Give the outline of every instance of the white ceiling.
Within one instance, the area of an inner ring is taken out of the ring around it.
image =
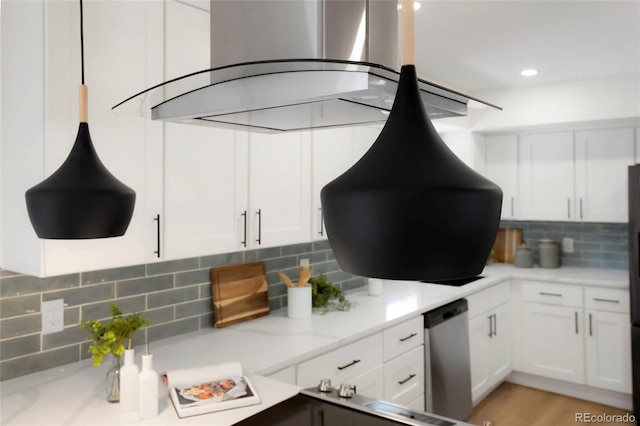
[[[640,0],[617,1],[613,0],[597,0],[585,1],[563,0],[548,1],[536,0],[523,1],[519,0],[488,1],[484,0],[421,0],[421,8],[416,11],[416,67],[421,78],[470,94],[486,90],[556,82],[629,73],[640,73]],[[540,73],[535,77],[526,78],[519,75],[522,68],[536,68]]]

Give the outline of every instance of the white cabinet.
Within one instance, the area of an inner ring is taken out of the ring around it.
[[[514,134],[487,136],[485,139],[485,176],[502,188],[503,195],[501,219],[514,219],[518,218],[519,191],[518,188],[518,136]]]
[[[103,163],[115,176],[136,191],[136,206],[126,235],[116,238],[85,240],[41,240],[35,235],[28,218],[24,196],[26,190],[42,181],[57,169],[69,153],[78,129],[78,87],[80,83],[79,6],[75,2],[10,1],[2,3],[2,95],[5,106],[2,110],[2,172],[3,268],[36,276],[46,276],[151,262],[156,242],[154,217],[160,209],[160,165],[155,163],[162,135],[161,126],[139,118],[114,114],[110,108],[140,90],[162,80],[162,56],[156,54],[162,50],[163,28],[163,5],[155,2],[88,2],[84,9],[85,55],[85,81],[89,88],[89,126],[96,150]]]
[[[471,295],[467,298],[469,305],[469,333],[472,400],[476,403],[493,388],[503,381],[511,371],[511,331],[510,282],[505,282]]]
[[[576,215],[578,220],[593,222],[628,222],[628,192],[627,188],[628,172],[628,166],[634,164],[634,128],[620,128],[618,129],[605,129],[582,131],[576,132],[576,196],[577,210]]]
[[[522,285],[522,316],[523,370],[529,373],[624,393],[631,393],[631,344],[628,290],[583,286],[551,282],[540,282],[525,280]]]
[[[164,260],[235,251],[240,249],[289,244],[310,240],[310,161],[309,134],[304,132],[281,135],[269,135],[171,123],[165,123],[163,244]],[[210,20],[207,1],[187,3],[166,0],[166,22],[165,63],[167,79],[175,78],[197,70],[207,69],[210,65]]]
[[[297,367],[297,385],[304,388],[317,386],[321,379],[329,378],[334,386],[346,383],[355,385],[358,394],[378,399],[383,399],[403,405],[410,404],[414,407],[423,410],[425,401],[424,342],[423,317],[419,316],[388,328],[381,332],[301,363]]]
[[[329,378],[334,386],[347,382],[383,364],[382,351],[382,333],[378,333],[342,347],[299,364],[297,368],[297,385],[305,388],[319,385],[321,379]]]
[[[523,308],[524,358],[524,370],[529,373],[576,383],[585,383],[582,310],[574,307],[547,305],[525,302]]]
[[[625,290],[585,288],[585,327],[587,331],[586,342],[586,379],[587,385],[625,393],[631,393],[631,337],[629,307],[629,292]]]
[[[279,135],[256,133],[249,133],[249,190],[248,211],[250,226],[249,240],[253,247],[275,246],[310,241],[311,225],[311,148],[309,132],[295,132]]]
[[[555,133],[525,134],[520,135],[519,160],[519,181],[520,185],[519,194],[520,203],[519,214],[519,219],[571,221],[575,219],[574,176],[574,149],[573,132],[557,132]]]

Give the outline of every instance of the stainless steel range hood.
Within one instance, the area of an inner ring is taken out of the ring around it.
[[[377,123],[385,121],[393,103],[399,78],[397,6],[396,1],[358,0],[292,1],[288,0],[244,0],[226,1],[212,0],[211,5],[211,69],[187,75],[146,90],[115,106],[113,111],[149,116],[153,119],[219,127],[246,128],[256,131],[275,132]],[[495,106],[426,81],[419,80],[422,98],[431,119],[466,115],[468,103],[473,102]]]

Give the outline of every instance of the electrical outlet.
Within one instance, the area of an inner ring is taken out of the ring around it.
[[[300,259],[300,267],[308,267],[310,266],[308,258],[304,258]]]
[[[64,303],[63,299],[59,299],[55,300],[42,302],[41,307],[42,329],[42,334],[49,334],[63,331],[64,325]]]
[[[574,251],[574,242],[573,238],[563,238],[562,243],[562,251],[565,253],[573,253]]]

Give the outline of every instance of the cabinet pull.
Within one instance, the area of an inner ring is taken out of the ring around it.
[[[323,217],[323,210],[322,208],[318,208],[319,212],[320,223],[319,230],[319,234],[320,236],[324,236],[324,232]]]
[[[153,220],[157,222],[157,248],[154,252],[159,259],[161,256],[161,231],[160,214],[157,214],[155,218]]]
[[[492,315],[493,319],[493,328],[494,336],[497,336],[497,319],[496,314],[494,314]]]
[[[592,327],[592,315],[590,312],[589,317],[589,335],[592,336],[593,336]]]
[[[575,322],[575,333],[578,334],[579,334],[578,318],[578,314],[577,310],[574,314]]]
[[[399,341],[402,342],[403,342],[412,338],[416,336],[417,334],[418,333],[413,333],[403,338],[400,338]]]
[[[261,209],[259,209],[256,213],[258,217],[258,237],[255,241],[259,244],[257,245],[261,245]]]
[[[346,365],[342,366],[337,366],[338,370],[343,370],[360,362],[362,361],[359,359],[355,360],[354,360],[350,363]]]
[[[415,377],[416,377],[416,374],[410,374],[406,379],[398,381],[398,384],[402,385],[404,384]]]
[[[571,218],[571,211],[570,202],[570,198],[568,198],[567,201],[567,210],[568,216],[566,217]]]
[[[491,337],[493,336],[493,328],[492,315],[491,315],[487,317],[489,321],[489,328],[490,328],[488,336]]]
[[[602,302],[615,303],[620,303],[620,301],[618,300],[609,299],[597,298],[593,298],[594,301]]]
[[[584,218],[583,217],[583,200],[581,197],[579,200],[579,209],[580,219]]]
[[[247,212],[245,209],[243,213],[241,213],[241,216],[243,216],[243,223],[244,221],[243,228],[243,241],[240,242],[246,249],[247,245]]]
[[[545,296],[549,296],[562,297],[562,294],[554,293],[543,292],[539,292],[539,294]]]
[[[514,207],[514,197],[511,197],[510,202],[511,200],[511,215],[512,217],[515,216]]]

